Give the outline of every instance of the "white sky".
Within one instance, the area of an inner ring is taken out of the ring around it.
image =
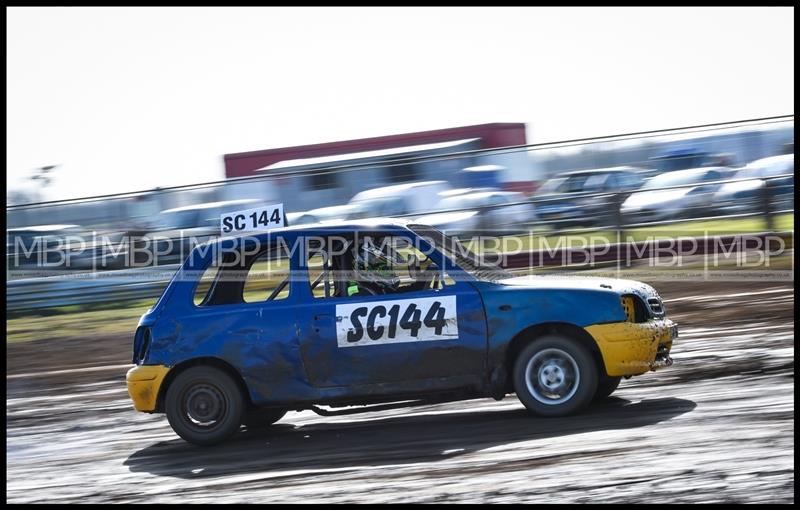
[[[45,197],[58,199],[223,179],[222,154],[491,122],[526,122],[530,143],[794,113],[794,8],[328,8],[7,8],[7,187],[16,189],[37,167],[59,163],[58,176]]]

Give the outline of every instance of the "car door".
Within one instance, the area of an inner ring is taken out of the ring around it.
[[[474,385],[481,381],[485,373],[487,341],[485,316],[479,293],[467,282],[439,279],[437,284],[418,290],[407,288],[401,292],[381,295],[343,295],[337,290],[336,264],[323,263],[323,256],[309,254],[306,260],[309,278],[309,302],[303,309],[300,324],[300,347],[305,371],[311,384],[318,387],[350,387],[352,393],[377,394],[399,393],[422,387],[432,390]],[[431,255],[431,261],[441,267],[440,254]]]

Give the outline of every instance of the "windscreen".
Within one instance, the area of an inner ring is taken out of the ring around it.
[[[478,280],[493,282],[514,277],[511,273],[497,265],[488,262],[478,255],[469,250],[454,237],[446,235],[440,231],[432,227],[424,225],[409,225],[410,230],[423,237],[458,266]]]

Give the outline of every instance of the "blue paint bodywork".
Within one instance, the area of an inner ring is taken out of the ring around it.
[[[507,367],[502,366],[510,342],[528,327],[559,322],[579,327],[627,320],[620,303],[620,294],[652,289],[636,282],[587,278],[539,278],[484,281],[457,266],[453,260],[434,250],[430,258],[456,281],[442,289],[369,297],[313,298],[307,276],[294,279],[285,299],[261,302],[195,306],[193,299],[199,276],[212,261],[211,246],[227,242],[222,239],[194,249],[154,307],[140,319],[139,328],[151,328],[151,342],[138,364],[174,367],[198,358],[214,358],[227,364],[241,376],[254,405],[303,407],[311,404],[356,403],[419,397],[435,393],[458,392],[479,396],[501,394]],[[338,348],[334,330],[335,305],[360,299],[371,302],[401,298],[430,297],[434,295],[456,295],[458,312],[458,338],[433,341],[377,344],[366,347]],[[348,224],[284,229],[257,235],[258,243],[284,242],[290,247],[301,236],[323,236],[357,231],[418,238],[404,223],[396,222],[368,225]],[[291,253],[291,270],[307,275],[301,249]],[[142,335],[137,334],[133,352],[139,352]]]

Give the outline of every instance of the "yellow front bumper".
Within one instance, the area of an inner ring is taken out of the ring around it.
[[[134,408],[138,411],[147,412],[155,412],[157,399],[159,392],[160,386],[169,370],[169,368],[159,365],[147,366],[149,365],[141,365],[133,368],[128,371],[126,377],[128,392],[134,404]]]
[[[593,325],[585,328],[588,333],[594,338],[602,355],[607,374],[611,376],[622,376],[639,375],[666,365],[661,359],[657,360],[657,356],[671,362],[668,356],[671,348],[673,339],[677,336],[677,327],[674,322],[668,319],[647,321],[643,323],[623,322]]]

